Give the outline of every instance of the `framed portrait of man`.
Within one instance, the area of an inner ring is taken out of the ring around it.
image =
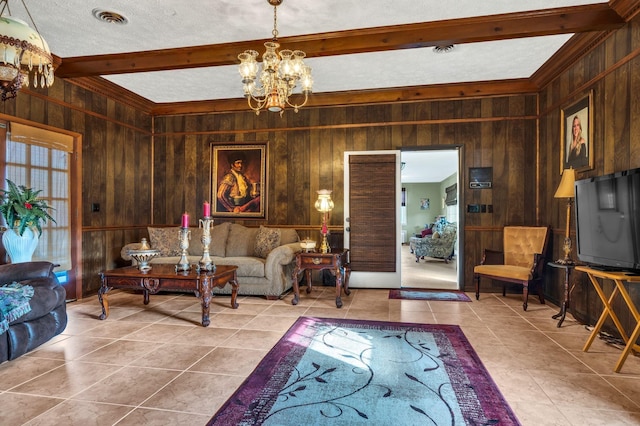
[[[266,218],[267,185],[267,143],[252,142],[252,143],[225,144],[211,143],[211,195],[212,217],[240,218],[251,218],[262,219]]]
[[[572,168],[578,171],[583,171],[593,169],[594,165],[593,138],[593,109],[592,105],[593,93],[591,90],[588,95],[560,110],[561,114],[561,137],[560,174],[565,169]]]

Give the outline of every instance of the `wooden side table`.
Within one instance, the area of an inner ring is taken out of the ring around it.
[[[576,264],[564,264],[556,262],[549,262],[548,265],[554,268],[564,269],[564,299],[561,306],[561,310],[556,314],[551,317],[554,319],[559,319],[557,326],[559,329],[565,319],[567,310],[570,306],[570,297],[575,285],[570,285],[570,279],[571,271],[575,268]]]
[[[292,305],[297,305],[299,301],[299,291],[298,274],[304,270],[307,283],[307,295],[311,292],[312,286],[311,271],[328,269],[334,271],[336,278],[336,306],[340,309],[343,305],[341,298],[342,288],[347,296],[351,294],[348,288],[348,283],[350,272],[348,256],[348,248],[341,250],[334,250],[329,253],[301,252],[296,255],[296,265],[293,272],[293,285],[294,297],[292,301]]]
[[[578,271],[585,272],[588,276],[604,306],[602,314],[595,326],[582,351],[587,352],[595,338],[598,334],[606,319],[610,317],[618,330],[626,345],[614,368],[615,373],[620,371],[629,354],[632,350],[636,351],[640,351],[640,345],[635,343],[640,335],[640,314],[624,285],[625,281],[632,285],[637,285],[640,281],[640,276],[636,275],[632,275],[622,272],[603,271],[583,266],[578,266],[574,269]],[[627,334],[620,321],[613,309],[613,302],[618,294],[622,297],[633,317],[636,323],[631,335]],[[615,283],[615,287],[608,297],[605,293],[604,286],[599,283],[598,278],[611,280]]]

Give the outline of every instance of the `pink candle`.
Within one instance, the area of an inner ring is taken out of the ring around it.
[[[189,226],[189,215],[185,212],[182,216],[182,228],[188,228]]]
[[[203,212],[204,217],[210,217],[211,213],[210,207],[210,203],[207,201],[205,201],[203,205]]]

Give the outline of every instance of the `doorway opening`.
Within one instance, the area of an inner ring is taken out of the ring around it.
[[[461,258],[458,248],[460,237],[460,214],[458,201],[460,150],[456,147],[434,149],[401,150],[401,185],[402,189],[401,202],[401,286],[410,288],[443,289],[460,290],[460,270]]]

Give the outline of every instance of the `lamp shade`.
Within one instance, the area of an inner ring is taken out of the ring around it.
[[[0,50],[2,54],[0,58],[0,97],[2,101],[15,97],[17,93],[23,86],[43,87],[50,87],[54,82],[53,59],[47,44],[37,31],[29,27],[27,23],[19,19],[8,16],[2,15],[0,21]],[[2,12],[3,14],[7,5],[5,0],[1,0],[0,5],[3,5]]]
[[[554,195],[554,198],[573,198],[575,195],[575,170],[571,168],[569,169],[564,169],[560,183]]]
[[[316,201],[314,205],[317,210],[324,213],[329,212],[334,208],[334,203],[332,199],[331,200],[331,195],[332,191],[330,190],[323,189],[317,191],[318,195],[318,199]]]

